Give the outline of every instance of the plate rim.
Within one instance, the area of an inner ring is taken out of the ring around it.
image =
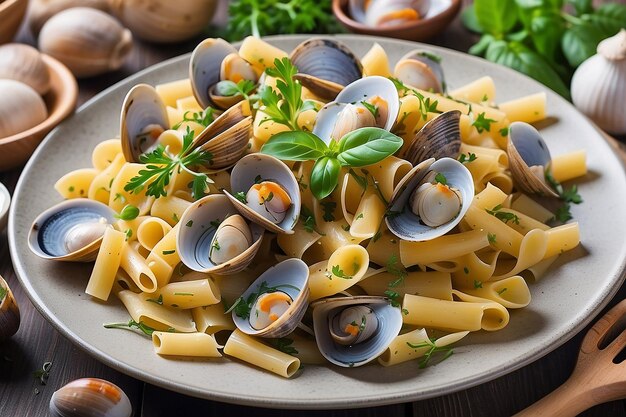
[[[580,320],[563,334],[555,334],[550,341],[534,347],[511,363],[506,363],[492,371],[476,374],[457,383],[432,385],[426,391],[404,390],[395,392],[391,395],[361,398],[358,402],[351,397],[312,401],[302,400],[270,399],[266,397],[255,397],[251,392],[245,400],[235,394],[211,391],[173,382],[167,379],[124,364],[98,348],[87,343],[56,317],[31,286],[23,264],[17,261],[17,253],[15,228],[17,204],[11,204],[9,215],[8,236],[10,254],[16,275],[29,299],[35,307],[54,328],[89,355],[116,370],[137,379],[183,394],[205,399],[220,401],[241,405],[282,409],[334,409],[359,408],[417,401],[450,394],[488,382],[519,369],[541,358],[564,344],[586,327],[614,297],[626,279],[626,258],[622,259],[616,270],[617,276],[612,277],[612,287],[604,289],[590,309],[579,313]],[[453,49],[424,43],[373,36],[348,34],[330,34],[326,35],[279,35],[261,38],[270,41],[284,40],[299,41],[315,37],[328,37],[349,41],[350,39],[389,43],[444,50],[448,53],[484,64],[497,65],[499,69],[512,75],[524,77],[542,91],[549,90],[555,98],[571,108],[582,117],[583,121],[589,123],[605,143],[622,170],[622,174],[626,179],[626,164],[617,154],[600,129],[569,102],[547,87],[527,76],[511,69]],[[117,82],[94,96],[79,107],[76,112],[48,134],[42,143],[48,143],[63,125],[74,119],[92,104],[103,97],[123,83],[131,82],[161,68],[189,58],[192,53],[186,53],[150,66]],[[40,144],[24,167],[15,188],[11,202],[19,200],[22,191],[22,184],[25,180],[26,174],[44,148]],[[234,46],[239,47],[242,42],[235,42]]]

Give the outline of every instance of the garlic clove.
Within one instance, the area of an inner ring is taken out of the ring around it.
[[[75,7],[86,7],[100,10],[107,13],[109,9],[109,0],[31,0],[27,20],[32,33],[36,37],[38,36],[44,24],[53,16],[64,10]]]
[[[47,93],[50,88],[50,76],[48,67],[44,62],[39,51],[29,45],[13,43],[0,46],[0,79],[12,79],[26,84],[35,90],[38,94],[43,95]]]
[[[0,97],[4,98],[0,100],[0,139],[25,131],[37,125],[42,122],[47,118],[48,114],[45,103],[39,94],[26,84],[14,80],[4,79],[0,79]],[[16,111],[16,109],[28,109],[28,111]],[[10,100],[4,99],[8,97],[12,98]]]
[[[597,52],[601,55],[608,59],[613,61],[617,61],[626,59],[626,29],[621,29],[619,33],[612,37],[606,39],[600,42],[597,48]]]
[[[99,10],[78,7],[66,10],[50,18],[43,27],[39,36],[39,46],[41,51],[52,56],[62,62],[73,72],[76,77],[87,77],[100,74],[120,68],[132,47],[132,36],[130,31],[121,26],[114,18]]]

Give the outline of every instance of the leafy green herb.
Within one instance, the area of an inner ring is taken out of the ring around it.
[[[176,252],[175,250],[166,250],[162,251],[162,254],[164,255],[168,255],[172,254]]]
[[[393,288],[401,285],[404,281],[408,274],[405,268],[399,261],[397,255],[393,254],[388,260],[386,264],[387,273],[388,272],[395,276],[396,279],[388,284],[389,287]]]
[[[513,213],[502,211],[502,205],[500,204],[490,209],[485,209],[486,212],[494,216],[506,224],[511,221],[515,224],[519,225],[519,217]]]
[[[121,329],[127,329],[131,330],[136,329],[148,336],[152,336],[152,333],[157,330],[145,324],[141,321],[137,322],[131,319],[126,323],[116,323],[104,324],[103,326],[108,329],[112,328]],[[175,328],[170,328],[166,331],[171,332],[175,332]]]
[[[172,214],[172,218],[175,222],[179,222],[180,220],[177,214],[175,213]]]
[[[473,284],[475,289],[483,288],[483,286],[482,282],[478,280],[474,280]]]
[[[334,213],[335,208],[336,210],[337,204],[338,203],[331,201],[322,201],[320,203],[323,209],[324,213],[323,217],[324,221],[329,222],[331,222],[335,220]]]
[[[150,298],[146,299],[147,302],[152,302],[159,305],[163,305],[163,297],[162,295],[158,295],[160,296],[156,299]]]
[[[130,240],[133,234],[132,228],[131,230],[130,228],[125,231],[126,238],[125,239],[126,241]]]
[[[364,218],[364,214],[362,211],[360,214],[356,216],[355,220],[358,220]]]
[[[487,237],[490,244],[495,244],[496,242],[496,234],[488,233]]]
[[[575,185],[566,190],[558,181],[556,181],[548,169],[546,170],[545,175],[546,182],[554,189],[564,203],[556,211],[553,220],[564,223],[573,218],[571,214],[571,204],[579,204],[583,202],[582,198],[578,193],[577,186]]]
[[[217,239],[215,239],[212,245],[213,248],[218,251],[221,249],[220,245]]]
[[[186,224],[185,226],[188,227],[192,227],[193,223],[193,220],[189,220]]]
[[[452,348],[448,347],[438,347],[434,344],[436,339],[431,339],[427,342],[424,342],[416,344],[411,344],[410,342],[406,342],[410,348],[415,349],[428,348],[427,352],[424,355],[423,359],[419,363],[419,368],[424,368],[427,366],[434,354],[439,353],[443,353],[443,356],[439,362],[443,361],[450,357],[453,353]]]
[[[260,296],[266,293],[272,293],[280,290],[280,288],[291,288],[299,291],[300,289],[294,286],[288,284],[273,286],[269,286],[267,282],[263,280],[255,292],[251,292],[246,299],[239,297],[233,304],[230,309],[225,312],[227,313],[233,310],[237,316],[243,319],[248,319],[253,305]]]
[[[379,117],[380,113],[379,108],[376,106],[366,101],[361,101],[361,103],[372,115],[376,120]]]
[[[437,173],[435,177],[435,182],[439,183],[443,185],[447,185],[447,179],[443,173]]]
[[[0,305],[8,293],[8,290],[1,285],[0,286]]]
[[[340,278],[347,279],[351,279],[354,277],[353,276],[345,274],[343,270],[342,269],[341,270],[339,265],[336,265],[332,266],[332,274]]]
[[[247,204],[247,197],[245,192],[241,191],[234,194],[234,197],[242,203],[245,204]]]
[[[479,133],[481,133],[485,131],[489,132],[491,127],[491,123],[497,122],[495,121],[497,120],[487,118],[485,117],[485,113],[483,112],[478,115],[472,124],[476,129]]]
[[[406,85],[398,79],[391,77],[389,79],[393,82],[399,92],[400,93],[406,95],[410,94],[417,97],[419,101],[419,108],[420,114],[423,120],[427,120],[428,116],[428,113],[442,113],[437,109],[438,104],[437,100],[431,102],[430,98],[426,98],[423,94],[416,90]]]
[[[389,298],[393,307],[400,307],[401,305],[401,298],[400,294],[396,291],[389,289],[388,289],[384,291],[384,295],[388,298]]]
[[[250,100],[250,95],[256,87],[255,83],[251,81],[246,79],[242,79],[236,83],[232,81],[228,80],[224,80],[217,83],[216,87],[219,94],[223,96],[230,97],[239,94],[244,97],[245,100]]]
[[[215,119],[215,109],[211,107],[207,107],[205,110],[198,112],[186,111],[183,115],[183,120],[171,128],[175,130],[179,129],[181,125],[185,122],[194,122],[199,124],[205,127],[212,123]],[[188,115],[191,114],[191,116]]]
[[[339,176],[342,166],[353,167],[360,167],[376,163],[393,154],[402,146],[402,139],[383,129],[370,127],[353,130],[341,138],[339,142],[331,141],[330,145],[326,145],[322,140],[312,133],[302,131],[292,132],[281,132],[271,137],[261,148],[261,152],[268,154],[283,160],[300,161],[315,160],[310,179],[310,188],[314,196],[320,200],[331,194],[338,184]]]
[[[75,187],[74,186],[70,186],[68,189],[69,192],[73,192],[75,191]]]
[[[178,155],[170,155],[162,145],[158,145],[156,149],[139,157],[141,163],[146,164],[145,169],[140,170],[137,176],[133,177],[124,187],[125,191],[136,194],[140,192],[147,186],[145,195],[157,198],[167,195],[166,188],[170,181],[172,174],[177,170],[185,170],[194,177],[191,186],[193,198],[198,199],[205,195],[208,185],[211,181],[206,174],[192,171],[190,167],[209,164],[212,158],[211,154],[198,148],[192,149],[194,133],[188,126],[186,132],[183,136],[183,147]]]
[[[465,267],[464,266],[463,270],[465,274],[469,274],[470,272],[469,268]]]
[[[468,154],[461,154],[458,159],[460,163],[467,163],[475,161],[477,158],[477,157],[474,153],[468,152]]]
[[[288,354],[294,356],[298,354],[298,350],[294,347],[292,345],[294,341],[292,339],[285,337],[281,338],[273,339],[268,339],[269,343],[276,349],[280,351]]]
[[[129,221],[134,219],[138,217],[139,213],[140,212],[138,208],[132,205],[128,204],[122,209],[120,213],[115,215],[115,217],[122,220]]]
[[[53,363],[51,361],[47,361],[43,363],[42,368],[33,372],[33,375],[37,380],[38,378],[41,385],[46,385],[49,377],[52,366]]]
[[[342,31],[331,10],[331,0],[234,0],[229,3],[229,17],[227,32],[231,40],[239,40],[248,35],[259,37],[273,34],[318,33],[337,33]]]
[[[499,130],[499,134],[503,137],[504,137],[508,136],[509,132],[509,128],[508,127],[504,127]]]
[[[120,200],[120,201],[123,205],[127,201],[125,196],[119,193],[116,193],[114,199],[114,201]]]

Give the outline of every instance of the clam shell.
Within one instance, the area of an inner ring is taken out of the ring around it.
[[[400,332],[402,325],[402,314],[399,308],[392,307],[386,298],[374,296],[356,296],[352,297],[339,297],[323,299],[312,304],[313,310],[313,322],[317,345],[323,356],[333,364],[343,367],[354,367],[361,366],[375,359],[384,352],[391,342]],[[364,305],[372,309],[378,320],[378,325],[375,333],[365,340],[352,345],[343,345],[336,342],[331,335],[330,328],[333,317],[339,314],[345,307]]]
[[[67,251],[65,239],[69,232],[76,226],[83,223],[97,222],[104,218],[108,224],[116,223],[115,211],[106,205],[95,200],[81,199],[71,199],[58,204],[45,211],[36,218],[29,233],[28,243],[31,251],[42,258],[63,261],[88,262],[94,260],[102,242],[102,237],[79,249],[72,252]]]
[[[252,294],[258,291],[264,281],[270,288],[282,285],[290,285],[278,289],[289,295],[293,301],[288,310],[279,317],[275,322],[260,330],[255,329],[250,325],[249,320],[238,317],[234,310],[232,315],[235,325],[244,333],[255,336],[271,338],[280,338],[292,332],[300,322],[308,306],[308,298],[309,290],[308,286],[309,268],[304,262],[296,258],[290,258],[270,268],[257,278],[241,296],[245,301]]]
[[[292,234],[300,213],[301,202],[298,182],[290,168],[277,158],[264,154],[256,153],[245,156],[234,166],[230,176],[232,194],[225,190],[225,194],[244,217],[272,232],[279,233]],[[276,224],[267,219],[256,212],[233,196],[238,192],[246,193],[259,177],[263,180],[272,180],[283,187],[291,199],[292,205],[287,211],[285,217],[280,223]]]
[[[418,131],[413,140],[406,148],[401,157],[411,162],[414,166],[430,158],[440,159],[446,157],[456,159],[459,154],[461,144],[460,125],[461,112],[457,110],[452,110],[442,114],[427,123]]]
[[[298,73],[294,77],[315,94],[324,99],[331,100],[335,98],[341,89],[356,80],[362,78],[362,66],[360,61],[348,47],[335,40],[323,38],[314,38],[303,42],[294,49],[290,55],[291,62],[298,68]]]
[[[379,96],[386,101],[388,106],[387,113],[387,119],[384,124],[383,128],[389,132],[397,119],[400,103],[395,85],[389,79],[379,76],[371,76],[365,78],[359,79],[344,88],[337,96],[334,102],[326,104],[318,113],[313,131],[314,135],[315,134],[328,144],[338,116],[347,103],[354,103],[363,101],[375,96]]]
[[[259,249],[263,238],[263,229],[254,223],[250,225],[253,243],[246,251],[226,263],[220,264],[213,263],[209,257],[210,248],[217,228],[216,226],[229,216],[239,213],[226,196],[215,194],[205,197],[195,202],[186,209],[180,220],[181,225],[177,234],[177,246],[181,260],[187,267],[195,271],[223,275],[233,274],[242,270],[251,262]]]
[[[98,417],[130,417],[132,413],[132,407],[129,399],[125,393],[116,385],[108,381],[96,378],[84,378],[82,379],[74,380],[53,393],[50,402],[50,415],[56,417],[79,417],[83,416]]]
[[[549,167],[551,160],[549,149],[538,131],[532,125],[522,122],[513,122],[509,128],[509,139],[507,147],[507,152],[509,159],[509,167],[515,182],[516,186],[526,193],[543,195],[558,198],[558,194],[543,180],[537,177],[532,171],[530,167],[539,166],[544,170]]]
[[[445,158],[436,161],[431,158],[414,167],[398,184],[394,190],[390,203],[389,211],[399,214],[392,216],[386,216],[385,222],[392,233],[402,239],[410,241],[423,241],[430,240],[443,235],[453,229],[461,220],[471,205],[474,195],[474,184],[471,174],[467,168],[455,159]],[[412,212],[409,206],[409,200],[412,193],[422,180],[430,171],[441,173],[445,176],[449,185],[459,190],[462,198],[462,204],[460,212],[453,220],[438,227],[430,227],[420,222],[419,217]]]
[[[44,62],[39,51],[31,46],[23,44],[8,44],[0,46],[0,78],[5,79],[12,79],[27,84],[41,95],[46,94],[50,88],[50,76],[48,67]]]
[[[218,82],[220,81],[220,73],[223,60],[229,55],[237,52],[236,48],[226,41],[220,38],[208,38],[198,44],[194,50],[190,59],[189,76],[192,85],[192,89],[194,96],[203,109],[210,106],[212,102],[209,96],[209,89]]]
[[[442,66],[437,60],[433,59],[433,54],[427,51],[419,50],[414,50],[403,56],[397,63],[394,69],[394,76],[405,84],[423,90],[431,90],[437,93],[443,93],[445,90],[445,80]]]
[[[154,137],[153,143],[148,140],[142,142],[142,137],[139,137],[146,127],[152,125],[160,126],[164,130],[168,129],[169,123],[167,112],[165,106],[157,92],[152,86],[145,84],[138,84],[131,89],[127,94],[124,100],[121,113],[120,132],[123,153],[127,162],[139,162],[139,156],[151,148],[158,137]]]
[[[18,306],[10,288],[5,280],[0,275],[0,287],[7,291],[4,297],[0,302],[0,342],[7,339],[17,332],[20,324],[20,312]]]

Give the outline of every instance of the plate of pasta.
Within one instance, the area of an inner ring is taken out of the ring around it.
[[[626,180],[623,166],[597,130],[566,101],[529,78],[474,57],[429,45],[341,34],[317,39],[302,36],[249,38],[234,46],[220,39],[206,39],[190,54],[161,63],[126,79],[97,96],[48,136],[25,168],[14,195],[9,224],[10,249],[18,276],[34,304],[59,331],[104,363],[140,379],[190,395],[234,403],[289,408],[360,407],[424,399],[486,382],[538,359],[581,330],[610,299],[622,282],[626,259],[625,218],[610,214],[623,211]]]

